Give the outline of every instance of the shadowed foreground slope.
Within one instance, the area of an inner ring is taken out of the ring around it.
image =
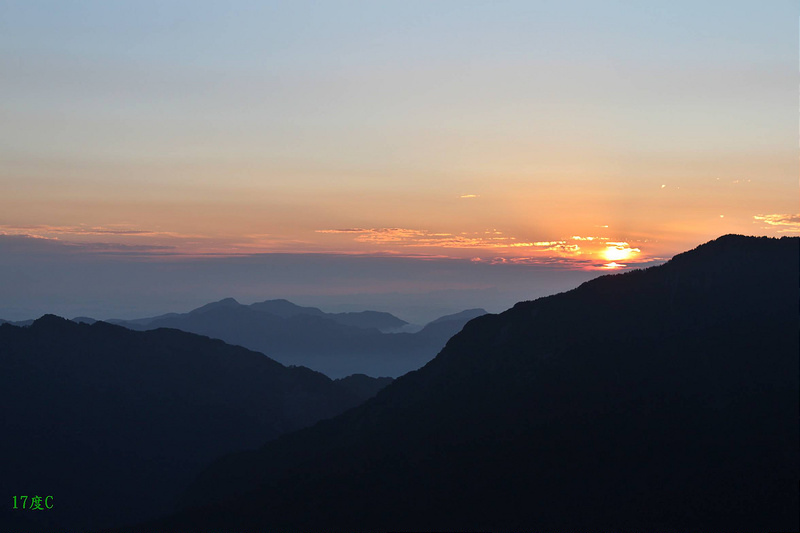
[[[32,532],[42,525],[46,531],[77,531],[122,525],[173,511],[175,498],[210,460],[230,452],[255,448],[271,438],[343,412],[373,394],[378,384],[365,376],[354,377],[359,387],[349,381],[335,382],[321,374],[302,367],[288,368],[260,354],[201,336],[165,329],[139,333],[105,323],[79,324],[48,314],[27,327],[0,325],[0,399],[4,408],[0,449],[4,462],[0,484],[4,497],[15,495],[53,495],[54,509],[46,511],[0,511],[0,530]]]
[[[430,364],[399,379],[361,407],[266,444],[260,451],[227,456],[205,471],[184,499],[185,511],[150,527],[164,531],[257,530],[602,530],[798,530],[798,238],[771,239],[725,236],[678,256],[663,266],[595,279],[570,292],[519,304],[500,315],[488,315],[471,321]]]

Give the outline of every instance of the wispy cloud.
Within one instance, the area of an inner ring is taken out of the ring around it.
[[[576,244],[571,244],[561,243],[559,244],[550,246],[546,248],[546,251],[554,251],[569,254],[576,254],[580,253],[581,247]]]
[[[81,256],[87,259],[98,256],[123,256],[156,257],[168,255],[175,255],[177,248],[173,246],[150,244],[129,244],[109,242],[78,242],[27,234],[0,231],[0,245],[4,251],[24,256],[32,254],[36,255],[45,254],[76,255]]]
[[[371,231],[367,229],[361,228],[347,228],[343,229],[336,229],[316,230],[316,233],[338,234],[340,233],[344,234],[353,233],[361,233]]]
[[[502,232],[494,230],[477,233],[462,232],[458,234],[406,228],[348,228],[346,229],[333,229],[317,230],[317,233],[330,234],[346,234],[355,235],[354,241],[379,245],[392,245],[404,247],[413,247],[468,248],[503,248],[528,245],[531,243],[517,243],[513,237],[504,236]]]
[[[79,225],[0,225],[0,235],[14,237],[53,241],[62,244],[62,250],[108,256],[115,255],[137,255],[144,259],[148,257],[156,259],[168,256],[183,257],[240,255],[251,254],[269,247],[262,237],[258,239],[253,236],[242,236],[235,239],[223,237],[138,228],[131,225],[113,224],[103,226]]]
[[[543,251],[557,252],[567,254],[575,254],[580,253],[580,246],[577,244],[569,244],[566,240],[560,241],[540,241],[532,243],[526,243],[536,247]]]
[[[0,230],[0,236],[17,237],[23,237],[35,239],[48,240],[59,240],[55,237],[50,237],[42,235],[35,234],[22,231],[14,231]]]
[[[318,233],[352,235],[355,242],[379,245],[394,246],[404,248],[427,248],[493,250],[500,253],[531,255],[532,254],[566,255],[571,256],[581,254],[580,245],[564,240],[554,241],[537,241],[533,242],[519,241],[514,236],[508,236],[495,229],[472,233],[464,232],[457,234],[406,228],[346,228],[317,230]]]
[[[464,199],[468,199],[477,198],[480,196],[476,194],[463,194],[465,195],[460,195],[459,198]]]
[[[570,237],[570,239],[576,241],[593,241],[597,240],[602,241],[606,241],[609,239],[606,237],[597,237],[591,236],[585,237],[574,235]]]
[[[75,225],[71,226],[37,225],[0,225],[0,233],[7,235],[25,235],[42,238],[58,238],[58,236],[126,236],[149,237],[200,237],[198,236],[182,235],[172,232],[137,229],[129,226],[115,225],[101,226]]]
[[[796,214],[768,214],[764,215],[753,215],[754,222],[760,222],[767,225],[761,227],[767,228],[771,226],[774,227],[778,226],[777,232],[782,233],[793,233],[800,232],[800,215]]]

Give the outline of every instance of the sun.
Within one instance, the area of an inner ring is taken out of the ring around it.
[[[640,251],[636,248],[631,249],[627,243],[608,243],[606,248],[602,253],[606,260],[613,262],[627,260],[635,253]]]
[[[631,254],[631,250],[617,247],[608,247],[603,253],[604,257],[609,261],[618,261],[627,259]]]

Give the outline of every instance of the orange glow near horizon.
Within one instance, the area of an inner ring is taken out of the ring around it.
[[[167,2],[130,20],[122,14],[142,11],[130,0],[54,10],[43,2],[11,2],[19,7],[2,8],[3,45],[15,58],[3,63],[3,125],[0,144],[0,238],[19,250],[54,248],[71,253],[145,261],[266,254],[332,254],[460,260],[587,270],[634,268],[663,260],[725,234],[800,235],[797,191],[796,121],[783,105],[792,95],[797,52],[773,28],[786,20],[787,6],[728,6],[724,13],[708,8],[725,23],[707,25],[693,2],[669,3],[669,17],[655,17],[646,3],[554,2],[532,10],[529,2],[412,2],[318,3],[311,11],[299,2],[251,2],[247,9],[229,9],[221,3],[195,2],[189,19],[180,3]]]

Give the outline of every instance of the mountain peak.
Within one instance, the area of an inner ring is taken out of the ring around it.
[[[676,255],[673,259],[684,257],[690,257],[707,254],[721,254],[734,252],[739,254],[746,253],[751,253],[765,250],[777,244],[781,244],[786,246],[790,246],[796,237],[785,237],[777,238],[762,236],[747,236],[739,234],[727,234],[702,244],[691,250]]]
[[[204,305],[191,311],[190,310],[190,314],[195,313],[202,313],[214,310],[228,308],[233,308],[241,306],[241,305],[238,301],[231,297],[229,297],[221,300]]]
[[[32,325],[39,327],[55,325],[63,325],[71,322],[68,320],[59,316],[52,314],[46,314],[39,318],[35,320]]]
[[[325,314],[321,310],[315,307],[305,307],[297,305],[285,299],[272,299],[254,303],[249,306],[252,309],[257,311],[266,312],[285,318],[301,314],[321,316]]]

